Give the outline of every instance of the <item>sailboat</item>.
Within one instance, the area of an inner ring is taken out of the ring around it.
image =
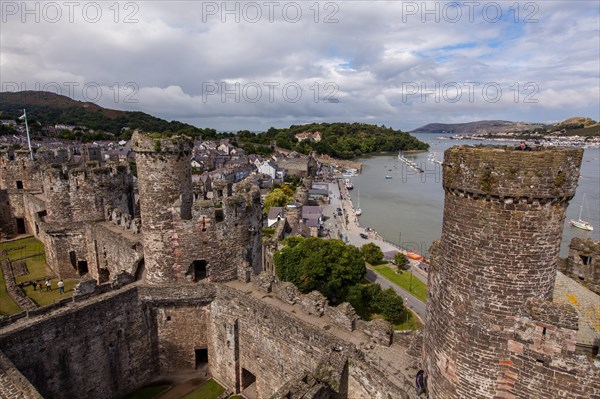
[[[355,214],[356,216],[360,216],[362,213],[362,211],[360,207],[360,190],[358,190],[358,199],[357,204],[358,206],[356,210],[355,209]]]
[[[593,231],[593,227],[590,223],[586,221],[581,219],[584,204],[585,200],[585,193],[583,196],[582,203],[580,208],[579,217],[577,221],[570,219],[570,224],[575,227],[588,231]]]

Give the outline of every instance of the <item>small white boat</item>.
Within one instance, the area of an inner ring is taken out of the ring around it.
[[[358,196],[357,205],[357,209],[355,210],[355,214],[356,216],[360,216],[362,213],[362,211],[360,207],[360,190],[358,190]]]
[[[392,176],[391,175],[387,175],[386,174],[385,179],[392,179]]]
[[[582,219],[582,213],[585,200],[585,193],[583,196],[582,203],[580,208],[579,217],[577,221],[571,219],[570,222],[571,225],[580,229],[588,231],[593,231],[593,227],[591,223]]]
[[[345,179],[345,186],[347,190],[350,190],[354,188],[354,187],[350,179]]]

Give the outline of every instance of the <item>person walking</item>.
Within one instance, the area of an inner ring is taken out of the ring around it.
[[[50,279],[47,279],[45,283],[46,287],[46,291],[51,291],[51,283]]]
[[[42,282],[39,282],[38,285],[38,289],[41,294],[43,291],[43,286]]]
[[[62,279],[60,279],[57,285],[59,289],[59,293],[62,294],[64,294],[64,283]]]
[[[415,382],[415,386],[418,397],[420,397],[424,392],[426,398],[428,398],[426,382],[426,376],[424,370],[420,369],[417,373],[416,375]]]

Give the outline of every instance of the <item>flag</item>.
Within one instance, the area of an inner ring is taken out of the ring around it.
[[[23,115],[19,117],[19,120],[24,120],[26,116],[25,112]]]

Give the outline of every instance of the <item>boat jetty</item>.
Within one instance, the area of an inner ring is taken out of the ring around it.
[[[404,157],[401,152],[398,155],[398,159],[404,163],[410,168],[420,173],[423,173],[424,171],[417,163]]]

